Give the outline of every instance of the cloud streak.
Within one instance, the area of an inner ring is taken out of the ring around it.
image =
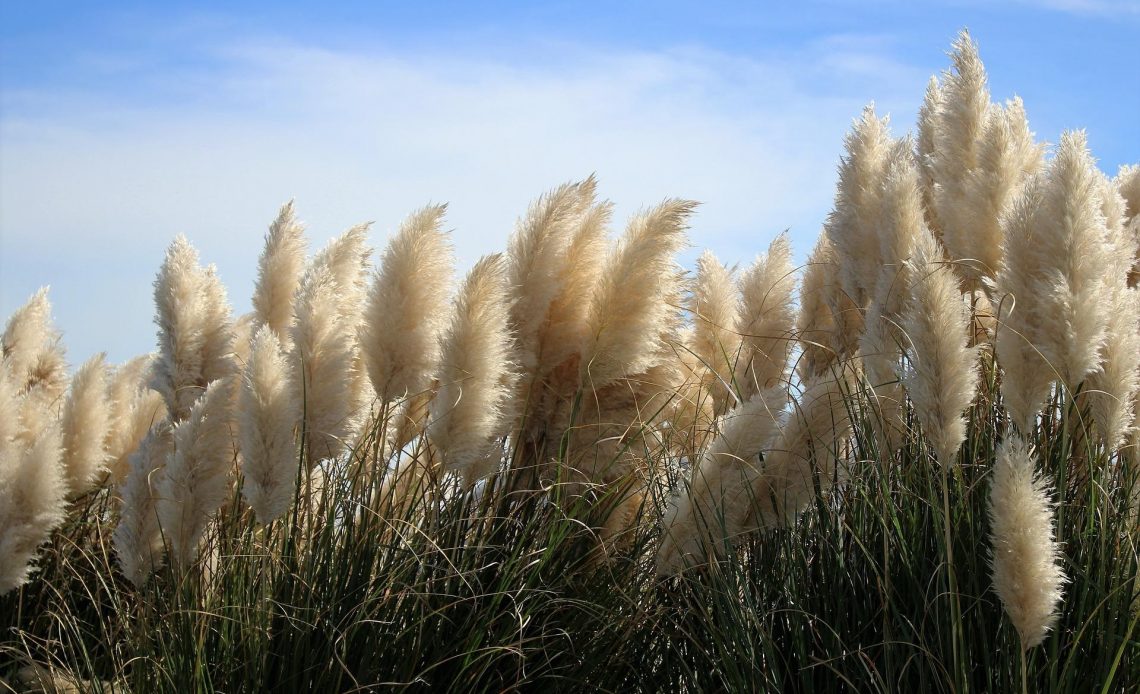
[[[929,69],[916,69],[891,58],[888,44],[874,37],[838,37],[807,45],[794,54],[761,60],[690,48],[667,51],[619,51],[555,42],[526,47],[533,60],[335,49],[272,40],[242,39],[202,48],[208,59],[196,66],[147,74],[134,62],[129,71],[147,87],[138,93],[38,87],[5,94],[0,133],[0,311],[6,316],[40,284],[53,283],[53,303],[74,363],[103,348],[117,361],[153,348],[149,288],[164,248],[177,232],[187,233],[207,262],[216,262],[238,310],[247,310],[261,236],[280,203],[293,197],[317,244],[354,223],[375,219],[374,243],[380,246],[406,213],[430,201],[449,201],[449,218],[462,265],[503,245],[515,219],[535,195],[563,181],[598,172],[602,194],[618,202],[618,219],[667,196],[680,195],[705,202],[694,221],[694,238],[723,257],[745,261],[788,226],[799,251],[805,252],[828,208],[842,134],[869,94],[878,96],[880,111],[895,111],[898,132],[908,128]],[[105,70],[116,70],[114,54],[99,57]]]

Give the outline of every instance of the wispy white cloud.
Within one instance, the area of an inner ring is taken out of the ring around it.
[[[702,200],[692,237],[728,260],[746,261],[787,226],[804,252],[827,211],[842,134],[869,96],[894,115],[899,132],[909,127],[928,71],[892,60],[888,44],[875,37],[835,37],[790,54],[757,61],[689,47],[665,52],[635,52],[556,44],[528,46],[534,60],[491,60],[474,56],[329,49],[272,41],[232,41],[212,49],[208,66],[142,76],[165,83],[161,99],[46,87],[7,93],[0,125],[0,314],[7,315],[39,284],[52,283],[57,313],[76,361],[95,349],[109,349],[114,360],[148,349],[153,341],[147,295],[163,249],[176,232],[185,232],[221,273],[239,310],[246,307],[263,230],[281,202],[293,197],[318,244],[358,220],[377,220],[373,241],[378,245],[405,214],[428,201],[449,201],[449,220],[463,263],[503,246],[514,220],[532,197],[563,181],[597,171],[605,195],[618,202],[619,221],[638,207],[674,195]],[[99,58],[116,70],[116,55]]]

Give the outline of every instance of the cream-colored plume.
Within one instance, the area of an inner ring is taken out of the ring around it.
[[[44,287],[39,290],[21,307],[10,316],[0,341],[0,356],[3,366],[0,376],[8,378],[14,386],[17,395],[29,394],[46,406],[57,401],[66,389],[68,381],[64,354],[60,334],[52,324],[48,288]]]
[[[159,482],[155,508],[174,564],[184,569],[196,558],[201,537],[209,521],[224,502],[230,490],[231,474],[236,454],[231,442],[233,388],[237,379],[233,377],[213,381],[192,408],[187,418],[175,425],[172,433],[174,449]]]
[[[962,206],[965,201],[965,183],[969,175],[978,165],[980,145],[990,108],[990,97],[985,70],[979,57],[977,45],[972,41],[967,31],[962,31],[953,44],[951,54],[952,68],[944,73],[941,82],[939,107],[933,117],[933,146],[930,153],[930,170],[932,174],[934,215],[941,232],[941,237],[951,261],[974,257],[975,242],[965,216],[969,211]]]
[[[736,381],[742,401],[748,400],[758,393],[785,383],[789,377],[790,358],[795,339],[796,319],[795,297],[798,281],[792,261],[791,245],[786,231],[777,236],[768,247],[767,253],[759,256],[741,278],[739,285],[741,303],[736,329],[743,344],[737,364]],[[812,301],[817,302],[821,299],[817,293]]]
[[[589,332],[588,344],[584,355],[585,385],[596,390],[621,378],[646,372],[663,359],[660,341],[661,328],[678,309],[665,302],[676,289],[677,277],[675,254],[684,244],[688,218],[695,208],[695,202],[671,199],[634,217],[623,236],[605,261],[591,305],[588,318]]]
[[[664,523],[662,543],[657,558],[659,573],[677,572],[689,564],[701,563],[724,552],[737,541],[754,500],[751,495],[753,484],[761,475],[764,465],[761,453],[771,445],[779,430],[779,420],[786,401],[786,389],[774,388],[758,394],[734,409],[718,422],[719,434],[694,467],[686,492],[674,501]]]
[[[1140,289],[1128,285],[1137,251],[1138,240],[1125,225],[1127,204],[1111,181],[1098,172],[1099,190],[1110,246],[1110,264],[1104,268],[1107,301],[1110,305],[1105,339],[1099,366],[1088,378],[1084,394],[1088,400],[1092,417],[1110,451],[1121,445],[1132,429],[1135,415],[1134,402],[1140,389]]]
[[[1065,132],[1057,152],[1043,176],[1035,181],[1007,217],[1005,258],[996,283],[1001,299],[1002,321],[997,342],[998,356],[1006,373],[1002,391],[1015,422],[1027,432],[1054,373],[1072,390],[1100,363],[1100,353],[1106,341],[1110,307],[1109,284],[1104,269],[1113,263],[1111,244],[1101,204],[1098,175],[1083,132]]]
[[[360,338],[365,362],[372,385],[380,401],[387,402],[419,393],[428,388],[439,362],[441,337],[446,325],[448,301],[452,285],[453,264],[452,249],[448,234],[441,229],[446,205],[429,205],[408,217],[388,244],[370,288]]]
[[[350,318],[342,314],[338,287],[329,268],[322,265],[307,270],[298,293],[296,305],[297,320],[293,328],[292,351],[289,360],[294,370],[293,381],[304,419],[303,426],[307,466],[312,467],[318,460],[339,455],[355,426],[358,375],[354,371],[356,356],[356,342]]]
[[[431,406],[428,436],[443,456],[444,470],[462,472],[469,481],[493,473],[499,462],[495,442],[498,437],[505,435],[510,423],[514,375],[511,362],[512,338],[508,326],[509,316],[506,266],[501,254],[482,257],[469,272],[457,296],[453,315],[444,339],[438,392]]]
[[[831,306],[839,303],[841,292],[838,281],[837,259],[826,234],[821,234],[808,259],[804,273],[801,294],[800,310],[796,320],[796,326],[803,351],[797,365],[798,376],[803,380],[814,379],[829,373],[839,359],[837,345],[841,342],[837,335],[844,327],[832,311]],[[849,300],[846,305],[848,311],[859,311]]]
[[[163,537],[156,505],[159,494],[159,487],[174,446],[171,425],[167,419],[156,424],[144,437],[136,450],[129,455],[128,470],[118,491],[121,500],[119,521],[113,535],[113,542],[121,569],[126,577],[137,586],[143,585],[154,570],[161,566],[163,554]]]
[[[825,223],[824,232],[838,261],[838,277],[841,294],[859,309],[865,309],[873,296],[883,265],[879,235],[879,223],[882,189],[892,156],[899,149],[890,138],[888,117],[878,119],[872,106],[867,106],[844,140],[846,155],[841,159],[834,206]],[[853,334],[845,335],[843,346],[852,352],[861,331],[861,315],[848,315],[842,297],[833,296],[831,310],[838,317],[844,313],[843,320],[856,329]]]
[[[525,217],[519,220],[509,242],[506,264],[511,295],[510,325],[517,342],[516,357],[523,385],[553,368],[556,364],[540,363],[552,304],[558,296],[567,277],[568,248],[573,239],[574,229],[584,211],[593,205],[597,182],[592,176],[581,182],[564,184],[542,196],[531,205]]]
[[[239,398],[238,423],[242,470],[244,477],[242,493],[262,524],[266,524],[281,516],[293,501],[298,474],[299,460],[295,433],[300,417],[295,387],[285,353],[275,331],[266,323],[253,338],[250,359],[244,371]]]
[[[197,250],[180,234],[170,246],[154,284],[156,310],[155,321],[158,327],[158,356],[154,364],[150,386],[164,396],[169,412],[176,421],[185,418],[193,404],[211,381],[233,374],[235,366],[232,356],[232,334],[225,292],[212,267],[199,267]]]
[[[710,395],[715,413],[723,413],[728,402],[735,402],[734,374],[740,354],[741,337],[737,330],[740,312],[740,300],[732,271],[721,264],[710,250],[706,250],[698,259],[688,307],[693,317],[693,326],[689,348],[696,358],[702,389]]]
[[[850,376],[846,370],[842,374],[825,376],[808,383],[788,414],[766,457],[762,475],[754,481],[750,494],[754,502],[743,524],[744,529],[791,524],[815,495],[815,478],[819,480],[822,491],[826,493],[842,474],[842,447],[850,432],[851,420],[848,403],[852,387]]]
[[[925,218],[928,226],[938,239],[941,234],[934,209],[934,189],[935,177],[933,160],[935,155],[938,121],[942,106],[942,89],[936,76],[931,76],[929,81],[918,113],[917,124],[916,158],[920,173],[920,182]]]
[[[141,355],[114,369],[108,383],[109,427],[105,443],[111,480],[117,484],[127,475],[129,457],[154,425],[167,417],[165,402],[161,395],[148,387],[147,383],[154,359],[154,355]]]
[[[901,331],[908,344],[907,352],[910,368],[899,374],[910,398],[917,418],[940,464],[951,465],[966,434],[966,424],[961,413],[972,404],[977,386],[977,350],[968,346],[970,319],[968,307],[962,299],[957,275],[943,257],[942,250],[932,234],[924,230],[919,236],[913,258],[908,262],[910,279],[909,297],[901,317]]]
[[[1054,512],[1045,484],[1034,474],[1034,465],[1028,446],[1019,437],[1011,436],[999,446],[991,484],[989,513],[991,528],[994,588],[1019,635],[1023,650],[1039,645],[1056,622],[1065,576],[1060,565],[1061,554],[1054,536]]]
[[[0,439],[0,489],[4,492],[0,504],[0,596],[27,582],[33,570],[30,564],[39,545],[48,540],[53,530],[64,521],[66,485],[62,471],[60,431],[57,424],[51,423],[43,428],[33,442],[25,442],[18,438],[8,440]],[[0,400],[11,396],[0,393]]]
[[[95,486],[106,473],[108,458],[105,442],[110,428],[110,409],[108,403],[108,376],[104,354],[99,354],[85,362],[74,375],[64,404],[61,422],[64,477],[69,496],[76,497],[85,493]]]
[[[258,275],[252,300],[255,317],[254,333],[260,325],[267,325],[283,340],[289,340],[294,316],[294,299],[305,264],[306,243],[303,224],[295,218],[294,206],[291,200],[283,206],[265,236],[265,245],[258,262]]]

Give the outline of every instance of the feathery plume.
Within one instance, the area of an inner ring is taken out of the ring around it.
[[[368,375],[380,401],[387,402],[423,391],[429,386],[441,356],[439,342],[446,324],[447,302],[452,282],[452,250],[448,234],[441,229],[446,205],[430,205],[408,216],[387,246],[369,292],[360,339]]]
[[[878,229],[883,183],[893,155],[899,149],[890,139],[888,118],[877,119],[873,105],[865,108],[862,115],[844,141],[846,153],[839,164],[839,177],[833,210],[825,221],[824,232],[838,260],[838,277],[841,293],[859,309],[865,309],[873,295],[881,271],[882,261]],[[862,330],[857,313],[843,318],[858,329],[848,337],[853,341]],[[845,307],[833,300],[832,311],[838,317]],[[854,347],[854,341],[845,346]]]
[[[702,388],[711,395],[714,412],[723,412],[732,395],[735,367],[740,352],[741,338],[736,329],[740,313],[740,302],[732,271],[721,264],[710,250],[706,250],[697,260],[696,274],[688,307],[693,317],[693,329],[691,333],[691,350],[697,360]]]
[[[935,177],[933,160],[935,155],[939,114],[942,107],[942,91],[936,75],[930,77],[918,114],[917,123],[916,158],[920,173],[920,183],[925,219],[930,230],[939,238],[941,233],[935,214],[934,199],[934,189]]]
[[[786,231],[777,236],[768,247],[767,253],[759,256],[741,278],[739,285],[741,305],[736,328],[742,342],[742,349],[738,360],[736,380],[743,401],[787,381],[796,323],[795,297],[797,282],[788,235]]]
[[[100,354],[91,358],[80,367],[72,379],[68,395],[65,401],[61,420],[64,480],[70,497],[76,497],[90,490],[105,473],[108,459],[105,443],[110,426],[110,413],[107,398],[107,369],[104,355]]]
[[[161,395],[147,386],[147,379],[154,361],[154,355],[141,355],[113,370],[108,383],[109,428],[106,437],[107,465],[111,479],[115,483],[121,482],[128,470],[128,459],[154,425],[168,416],[165,403]]]
[[[932,175],[934,216],[951,260],[972,257],[973,243],[970,226],[961,218],[967,211],[962,207],[965,178],[977,167],[980,143],[990,107],[990,97],[985,70],[978,54],[978,48],[964,29],[954,42],[951,53],[952,69],[944,73],[941,83],[939,106],[933,118],[933,146],[930,152],[929,167]]]
[[[340,289],[330,269],[324,265],[316,265],[309,269],[302,281],[296,302],[297,320],[293,328],[293,353],[289,359],[295,370],[293,379],[303,413],[307,464],[311,467],[317,460],[338,455],[355,426],[354,419],[359,398],[358,379],[354,372],[357,352],[350,318],[342,313]]]
[[[185,419],[174,426],[172,433],[174,449],[160,480],[155,508],[174,563],[185,568],[197,555],[199,541],[209,520],[225,500],[230,486],[230,475],[235,453],[231,444],[231,412],[234,378],[228,377],[211,383]]]
[[[0,506],[0,596],[28,582],[32,569],[30,563],[35,557],[37,547],[48,539],[52,531],[64,521],[66,485],[62,477],[61,442],[58,426],[53,423],[47,425],[29,446],[18,439],[8,441],[0,440],[0,489],[4,490],[4,499]]]
[[[803,278],[800,310],[796,320],[796,327],[803,351],[797,366],[800,378],[806,380],[827,374],[839,358],[839,341],[837,334],[843,331],[840,322],[832,311],[831,306],[839,303],[838,298],[841,293],[837,279],[837,259],[825,232],[819,238],[808,259]],[[852,311],[857,310],[849,302],[845,306]]]
[[[762,475],[753,482],[751,497],[754,501],[743,524],[744,529],[792,523],[814,495],[814,480],[817,474],[823,491],[827,491],[838,478],[840,461],[837,454],[842,442],[850,433],[851,421],[848,409],[848,394],[851,389],[850,375],[846,372],[837,376],[824,376],[806,384],[801,396],[795,401],[766,457]]]
[[[1035,476],[1033,462],[1028,447],[1020,438],[1013,436],[1002,443],[998,451],[991,486],[989,511],[993,546],[992,561],[994,588],[1019,635],[1023,651],[1041,643],[1056,621],[1065,577],[1060,565],[1060,552],[1054,537],[1054,514],[1045,484]]]
[[[997,284],[1001,292],[1012,297],[1003,301],[1003,325],[998,338],[998,355],[1006,372],[1006,399],[1018,412],[1015,421],[1021,426],[1029,426],[1048,385],[1040,386],[1046,376],[1022,373],[1040,366],[1042,357],[1068,387],[1075,388],[1099,363],[1106,336],[1110,298],[1104,268],[1112,265],[1112,249],[1098,191],[1098,177],[1083,132],[1064,133],[1058,151],[1044,174],[1013,209],[1007,219],[1005,259]],[[1028,364],[1022,361],[1029,351],[1040,351],[1040,357]]]
[[[762,454],[779,432],[779,417],[786,401],[786,392],[778,387],[759,393],[729,413],[718,422],[719,434],[694,468],[687,492],[675,500],[665,521],[662,543],[657,556],[658,571],[662,573],[671,573],[681,570],[687,563],[699,562],[723,549],[724,542],[735,543],[753,500],[750,495],[753,482],[760,477],[763,465]]]
[[[163,552],[163,538],[156,506],[160,484],[174,447],[171,425],[168,420],[163,420],[150,429],[137,448],[129,457],[128,470],[119,490],[121,501],[119,522],[113,534],[113,542],[119,562],[125,576],[136,586],[142,586],[153,571],[161,565]]]
[[[915,414],[940,463],[950,465],[966,435],[966,423],[961,414],[972,403],[977,387],[977,350],[968,346],[970,319],[967,305],[962,300],[956,275],[944,260],[940,246],[930,232],[924,231],[918,238],[914,255],[909,262],[911,282],[910,296],[901,316],[901,331],[909,342],[908,355],[911,367],[899,375],[913,403]]]
[[[250,359],[244,372],[239,399],[239,421],[240,447],[244,480],[242,493],[262,524],[266,524],[279,517],[286,511],[294,496],[297,476],[298,454],[294,432],[300,417],[289,367],[279,339],[271,327],[267,324],[260,328],[253,340]]]
[[[326,245],[312,260],[308,271],[322,267],[327,268],[338,289],[339,298],[338,302],[341,313],[355,322],[359,319],[366,289],[366,278],[371,250],[367,244],[367,235],[372,223],[366,223],[352,227]]]
[[[668,321],[675,310],[664,301],[674,289],[677,277],[674,255],[684,244],[687,220],[697,203],[680,200],[667,200],[655,208],[637,215],[632,219],[625,234],[605,261],[588,315],[589,339],[583,360],[590,388],[600,388],[624,377],[646,372],[661,360],[660,326]]]
[[[1114,184],[1097,171],[1101,209],[1104,214],[1108,238],[1110,264],[1102,269],[1106,282],[1106,300],[1109,306],[1106,334],[1099,365],[1089,376],[1084,394],[1088,400],[1092,417],[1110,452],[1123,443],[1132,427],[1135,414],[1134,401],[1140,388],[1140,290],[1129,286],[1129,278],[1137,252],[1137,239],[1125,226],[1126,203]]]
[[[454,312],[443,343],[439,390],[431,406],[428,436],[441,453],[445,471],[462,471],[470,480],[492,473],[499,459],[493,453],[495,439],[506,433],[510,416],[509,408],[514,378],[510,361],[512,338],[508,328],[508,291],[505,264],[501,255],[495,254],[481,258],[468,274],[456,299]]]
[[[150,386],[163,395],[169,412],[176,421],[184,418],[210,381],[232,373],[234,367],[228,307],[224,290],[212,267],[203,269],[198,265],[198,253],[183,236],[179,235],[170,246],[154,284],[156,309],[155,322],[158,327],[158,356],[154,364]]]
[[[596,182],[592,176],[582,182],[564,184],[542,196],[531,205],[525,217],[519,220],[509,242],[507,257],[508,280],[511,291],[510,325],[517,342],[516,357],[523,383],[529,383],[533,378],[554,365],[539,363],[545,328],[549,323],[551,304],[560,293],[562,281],[566,278],[565,266],[568,261],[567,251],[575,223],[593,202]]]
[[[21,307],[10,316],[0,341],[0,355],[4,367],[0,375],[10,379],[19,395],[31,394],[44,404],[55,402],[63,393],[67,386],[66,365],[60,335],[51,322],[51,307],[48,297],[48,287],[40,289]]]
[[[612,203],[602,202],[588,207],[580,216],[565,250],[565,260],[561,266],[557,284],[559,289],[550,303],[547,319],[540,336],[539,361],[539,377],[546,378],[569,359],[580,358],[588,343],[591,300],[602,273],[607,247],[606,235],[612,212]],[[583,185],[578,192],[585,203],[593,200],[593,187]]]
[[[956,233],[946,242],[955,248],[951,251],[959,261],[958,270],[965,275],[971,286],[987,288],[1000,267],[1003,244],[1001,220],[1022,191],[1028,178],[1039,170],[1042,164],[1043,146],[1034,142],[1021,100],[1015,97],[1003,107],[991,104],[979,144],[977,166],[963,178],[954,218]]]
[[[293,200],[283,205],[265,236],[265,243],[258,265],[258,277],[256,281],[252,302],[255,315],[255,326],[267,325],[283,340],[289,340],[293,318],[293,302],[305,263],[306,243],[303,224],[295,219]]]

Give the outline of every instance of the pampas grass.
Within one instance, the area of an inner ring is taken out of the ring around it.
[[[120,502],[119,521],[113,535],[113,543],[119,565],[125,577],[135,585],[140,586],[148,580],[152,572],[161,565],[163,558],[163,539],[157,509],[158,490],[174,447],[171,424],[167,421],[160,421],[152,427],[128,459],[128,470],[118,491]]]
[[[446,206],[430,205],[416,212],[403,222],[385,251],[370,288],[360,339],[368,374],[376,394],[381,403],[420,393],[429,387],[440,358],[440,340],[446,324],[446,309],[452,282],[452,249],[447,234],[441,229]]]
[[[242,493],[262,524],[266,524],[283,515],[294,498],[299,460],[296,439],[296,429],[300,419],[299,404],[285,352],[275,331],[267,324],[258,331],[253,340],[250,358],[243,375],[238,404],[238,423],[242,470],[244,477]]]
[[[267,326],[276,333],[279,339],[288,340],[294,317],[294,298],[304,268],[306,244],[303,225],[296,220],[293,201],[283,205],[265,237],[265,245],[258,263],[258,275],[252,298],[256,326]]]
[[[687,220],[697,203],[681,200],[667,200],[656,207],[636,215],[604,264],[587,319],[589,340],[583,359],[588,384],[598,389],[624,377],[646,372],[660,361],[662,352],[658,341],[660,326],[669,322],[668,314],[675,310],[666,301],[676,289],[676,274],[674,255],[684,244]]]
[[[973,401],[977,386],[977,350],[968,346],[970,318],[967,305],[963,302],[958,289],[957,275],[943,257],[941,248],[929,232],[923,231],[918,238],[914,255],[908,262],[911,287],[910,298],[902,313],[900,327],[908,343],[907,355],[911,365],[900,376],[923,431],[931,444],[937,460],[944,465],[951,465],[966,434],[966,423],[962,415]]]
[[[796,318],[795,301],[798,279],[791,257],[791,245],[786,231],[775,238],[764,255],[759,257],[740,279],[741,304],[736,328],[742,342],[742,350],[737,360],[736,384],[742,399],[747,400],[758,393],[788,381],[791,355],[796,344]],[[817,294],[810,299],[815,302],[820,301]]]
[[[674,501],[663,523],[663,540],[657,555],[658,570],[665,573],[675,572],[690,564],[707,562],[738,542],[751,506],[757,500],[752,497],[752,485],[762,474],[765,466],[763,453],[779,432],[780,415],[786,400],[786,392],[776,387],[758,394],[732,411],[718,422],[719,433],[695,466],[686,490]]]
[[[72,379],[62,415],[62,437],[64,480],[70,496],[78,496],[92,488],[104,474],[109,457],[105,445],[110,423],[110,410],[107,399],[107,369],[104,355],[100,354],[90,359],[81,366]]]
[[[736,329],[740,308],[737,287],[731,271],[720,263],[712,252],[706,250],[697,260],[696,275],[688,307],[694,321],[691,340],[691,349],[701,367],[703,389],[711,396],[714,412],[723,412],[732,395],[734,373],[740,352],[741,338]]]
[[[1060,550],[1054,538],[1053,510],[1044,483],[1037,478],[1029,448],[1021,438],[1011,437],[1004,442],[998,451],[991,484],[989,513],[992,530],[992,558],[994,589],[999,596],[1005,611],[1018,633],[1023,651],[1039,645],[1056,622],[1065,576],[1060,565]]]
[[[0,440],[0,484],[4,497],[0,506],[0,596],[27,582],[33,570],[30,563],[36,555],[37,547],[47,540],[52,532],[65,518],[65,497],[67,486],[62,474],[60,431],[53,423],[40,432],[35,441],[28,446],[19,440]]]
[[[211,517],[223,503],[228,495],[235,452],[231,446],[232,406],[234,378],[213,381],[192,408],[187,418],[175,425],[172,432],[173,450],[159,481],[155,509],[173,561],[181,570],[185,570],[197,555],[200,540]]]
[[[469,481],[487,476],[498,467],[499,457],[496,453],[496,438],[505,434],[512,414],[509,408],[515,373],[509,358],[512,345],[508,324],[507,283],[505,262],[501,254],[481,258],[468,274],[456,300],[451,322],[444,339],[438,392],[431,406],[428,435],[441,454],[445,470],[462,472]]]
[[[525,210],[504,254],[482,258],[451,298],[452,254],[440,204],[419,209],[403,221],[371,274],[366,224],[348,230],[305,263],[301,227],[287,204],[267,233],[251,312],[233,319],[220,281],[183,237],[172,243],[155,284],[159,351],[110,370],[98,356],[69,375],[44,291],[6,324],[0,373],[0,670],[8,681],[26,671],[63,673],[79,687],[150,691],[359,690],[408,685],[468,690],[711,691],[969,691],[1126,689],[1140,671],[1137,634],[1136,411],[1140,364],[1134,169],[1111,180],[1097,169],[1081,134],[1067,134],[1043,168],[1020,101],[991,105],[977,49],[964,33],[955,46],[954,69],[928,87],[916,137],[891,138],[885,121],[868,108],[847,137],[833,213],[805,266],[797,269],[787,233],[739,276],[707,252],[690,275],[678,262],[695,204],[673,199],[634,215],[622,237],[607,239],[611,210],[593,177],[554,188]]]

